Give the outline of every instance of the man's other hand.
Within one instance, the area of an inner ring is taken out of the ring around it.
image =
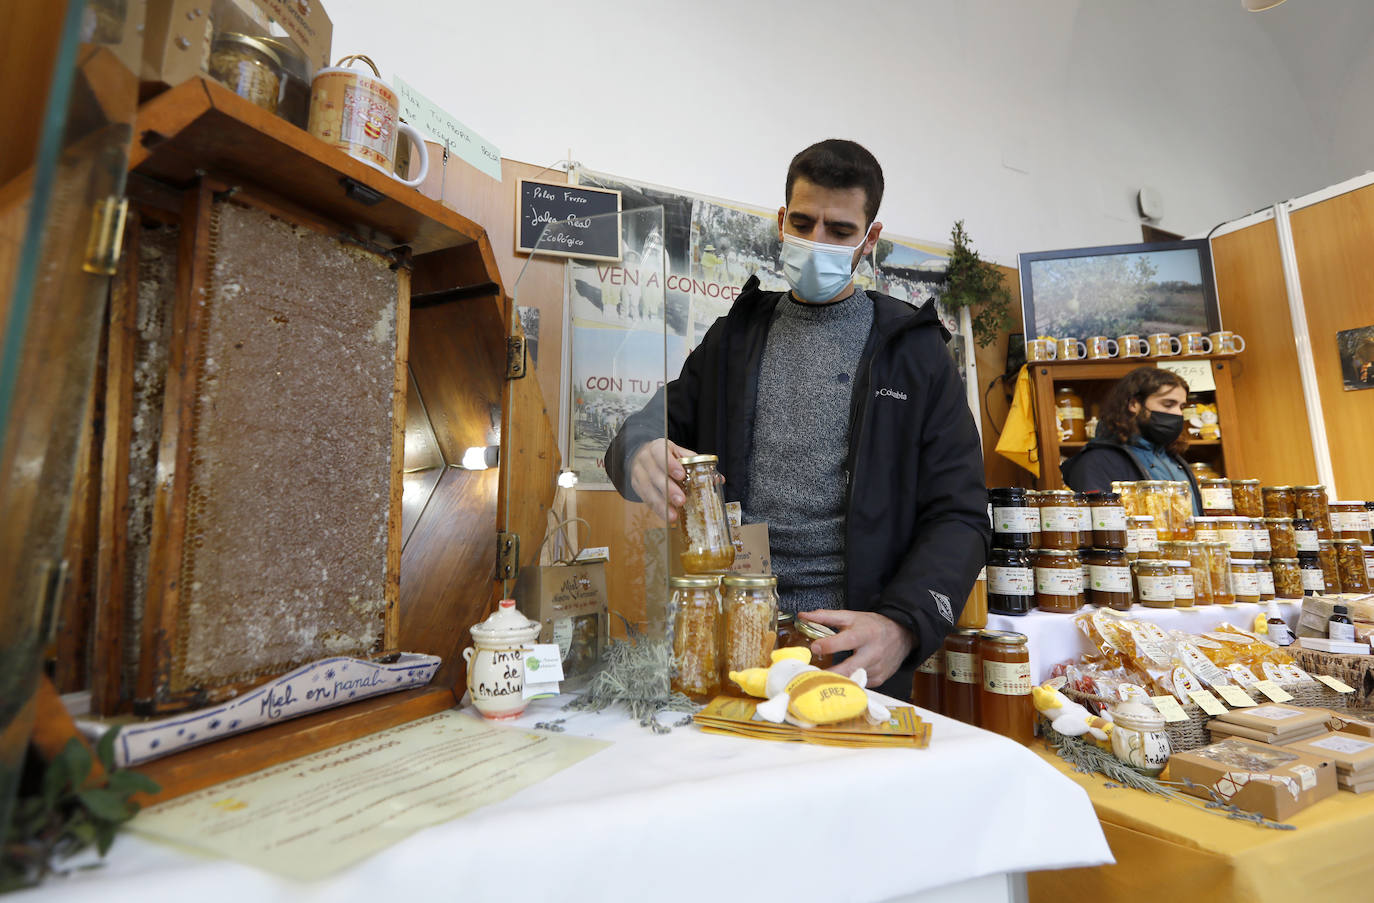
[[[837,629],[836,635],[815,641],[811,646],[813,655],[818,656],[851,650],[851,655],[830,670],[849,677],[861,667],[867,671],[868,687],[876,687],[894,675],[913,647],[914,639],[907,629],[886,616],[872,612],[841,610],[817,610],[799,613],[801,618]]]

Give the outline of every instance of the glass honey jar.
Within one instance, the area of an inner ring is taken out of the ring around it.
[[[1167,481],[1142,481],[1138,484],[1141,501],[1145,513],[1153,517],[1155,529],[1160,540],[1172,540],[1176,538],[1175,533],[1172,491]]]
[[[943,713],[944,652],[941,648],[918,667],[914,675],[911,701],[915,705],[936,713]]]
[[[987,563],[988,610],[994,613],[1020,616],[1027,614],[1035,604],[1035,576],[1029,552],[1015,549],[1001,549],[993,548]]]
[[[1041,529],[1039,536],[1040,549],[1075,550],[1079,549],[1079,511],[1082,506],[1072,490],[1044,490],[1039,493]]]
[[[1261,488],[1263,513],[1266,518],[1294,518],[1296,510],[1296,501],[1295,490],[1290,486],[1273,486]]]
[[[1251,537],[1252,557],[1265,562],[1272,557],[1272,546],[1268,530],[1262,518],[1247,518],[1248,529]]]
[[[1326,489],[1321,485],[1295,487],[1295,504],[1302,517],[1312,520],[1320,539],[1332,539],[1332,533]]]
[[[984,630],[979,637],[979,656],[981,660],[982,682],[979,705],[979,722],[981,727],[1027,745],[1034,741],[1034,711],[1031,692],[1032,683],[1027,636],[1018,633]]]
[[[1334,545],[1330,539],[1318,539],[1318,561],[1323,573],[1326,594],[1333,594],[1343,592],[1339,577],[1339,572]]]
[[[1149,515],[1128,515],[1127,522],[1127,553],[1137,558],[1158,558],[1160,554],[1158,545],[1159,541],[1158,533],[1154,525],[1154,518]]]
[[[1272,575],[1274,583],[1275,597],[1281,599],[1299,599],[1304,595],[1298,559],[1294,558],[1280,558],[1276,557],[1271,560]]]
[[[1096,605],[1124,611],[1130,609],[1133,603],[1132,583],[1130,565],[1124,550],[1102,549],[1092,551],[1088,560],[1089,578],[1087,588],[1089,602]]]
[[[719,576],[675,576],[669,578],[671,592],[669,610],[672,633],[671,647],[673,651],[671,688],[700,703],[707,702],[720,692],[721,634]]]
[[[1070,387],[1065,386],[1058,389],[1055,394],[1055,408],[1058,425],[1059,442],[1084,442],[1087,438],[1085,425],[1086,419],[1082,398]]]
[[[993,533],[993,548],[1026,549],[1031,547],[1033,534],[1039,531],[1039,511],[1029,500],[1025,489],[1017,487],[989,489],[989,496]]]
[[[1317,553],[1303,551],[1298,554],[1298,563],[1304,596],[1314,596],[1326,594],[1326,578]]]
[[[1222,541],[1219,524],[1220,518],[1215,516],[1194,517],[1194,539],[1198,541],[1211,542]]]
[[[1075,492],[1074,497],[1076,508],[1076,514],[1078,522],[1078,540],[1077,547],[1081,550],[1093,547],[1093,534],[1091,508],[1089,502],[1089,494],[1085,492]]]
[[[978,646],[980,631],[975,629],[954,628],[944,639],[943,648],[945,657],[944,714],[970,725],[978,727],[982,678]]]
[[[1228,544],[1221,542],[1202,544],[1208,555],[1209,579],[1214,605],[1233,605],[1236,600],[1231,587],[1230,550]]]
[[[722,683],[728,687],[728,672],[771,667],[771,654],[776,646],[778,608],[777,577],[769,575],[743,575],[729,574],[720,578],[723,625]]]
[[[1256,603],[1260,601],[1259,580],[1255,559],[1232,558],[1230,564],[1230,574],[1231,590],[1235,601],[1239,603]]]
[[[1043,611],[1062,613],[1078,612],[1082,604],[1083,592],[1081,563],[1076,550],[1042,549],[1037,552],[1035,563],[1036,591],[1036,606]]]
[[[1218,517],[1236,514],[1231,481],[1224,478],[1198,479],[1204,516]]]
[[[1258,518],[1265,516],[1264,512],[1260,482],[1258,479],[1241,479],[1231,481],[1234,509],[1236,514],[1247,517]]]
[[[1259,585],[1260,602],[1267,602],[1275,599],[1276,589],[1273,572],[1269,561],[1256,560],[1256,569]]]
[[[1174,598],[1173,607],[1178,608],[1194,608],[1195,597],[1191,566],[1190,562],[1185,559],[1163,559],[1163,563],[1168,567],[1173,581]]]
[[[1314,521],[1309,518],[1301,517],[1295,517],[1292,522],[1295,536],[1295,545],[1299,554],[1306,552],[1316,553],[1319,548],[1319,534]]]
[[[1332,501],[1329,506],[1334,539],[1356,539],[1361,545],[1370,543],[1370,517],[1363,501]]]
[[[1175,604],[1175,593],[1173,572],[1168,559],[1137,559],[1133,566],[1138,601],[1143,606],[1153,608],[1173,608]]]
[[[1339,579],[1342,591],[1346,593],[1369,593],[1370,586],[1367,576],[1362,548],[1359,539],[1337,539],[1332,541],[1336,559]]]
[[[1296,559],[1297,553],[1296,536],[1294,531],[1292,517],[1265,517],[1263,522],[1269,535],[1271,551],[1271,558]]]
[[[717,477],[718,456],[714,455],[698,455],[679,459],[687,473],[682,484],[685,500],[679,521],[684,547],[681,557],[683,569],[687,574],[703,574],[723,571],[733,564],[735,556],[721,484]]]
[[[1127,545],[1127,518],[1118,493],[1112,492],[1093,493],[1089,497],[1089,507],[1092,523],[1092,546],[1099,549],[1114,549],[1125,550]]]
[[[1193,526],[1194,508],[1191,486],[1185,481],[1172,481],[1168,483],[1171,503],[1173,526],[1173,538],[1177,540],[1191,540],[1195,539]]]

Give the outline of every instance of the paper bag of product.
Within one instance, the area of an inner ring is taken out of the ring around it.
[[[514,592],[520,611],[542,625],[538,643],[558,643],[566,683],[584,680],[594,673],[607,642],[608,606],[605,556],[569,552],[562,559],[521,569]],[[552,526],[541,548],[541,553],[552,537],[560,533],[566,537],[566,526],[573,521],[587,522],[580,518],[571,518]]]

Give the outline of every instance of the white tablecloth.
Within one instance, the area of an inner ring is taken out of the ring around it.
[[[1085,634],[1075,624],[1073,615],[1052,613],[1035,610],[1024,616],[989,615],[989,628],[1017,632],[1029,636],[1030,661],[1033,679],[1038,683],[1048,679],[1051,668],[1057,663],[1076,659],[1082,654],[1092,651]],[[1156,609],[1135,605],[1128,613],[1130,617],[1155,623],[1165,630],[1180,630],[1192,633],[1201,633],[1228,622],[1248,630],[1253,628],[1256,615],[1268,611],[1269,602],[1259,603],[1239,603],[1229,606],[1212,605],[1178,609]],[[1277,600],[1280,614],[1295,632],[1301,611],[1301,600]],[[1085,611],[1095,610],[1095,606],[1085,606]]]
[[[834,748],[707,735],[690,726],[657,736],[618,713],[565,713],[554,699],[536,701],[516,725],[562,717],[569,733],[611,740],[614,745],[500,803],[415,835],[331,879],[310,884],[288,881],[234,862],[201,858],[125,833],[117,840],[105,866],[14,895],[13,900],[255,901],[400,901],[404,899],[622,901],[778,900],[879,901],[929,891],[946,900],[959,896],[950,889],[1001,887],[1000,874],[1109,863],[1112,856],[1086,793],[1025,747],[935,714],[922,712],[933,724],[933,742],[927,750]]]

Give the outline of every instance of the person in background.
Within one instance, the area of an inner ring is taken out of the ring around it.
[[[1190,486],[1195,516],[1201,516],[1200,494],[1194,475],[1181,455],[1187,445],[1183,408],[1189,389],[1185,379],[1171,371],[1145,366],[1133,370],[1114,385],[1100,407],[1096,435],[1081,452],[1062,463],[1061,470],[1065,483],[1076,491],[1111,491],[1111,483],[1150,480],[1185,481]]]
[[[882,169],[871,153],[853,141],[830,139],[806,148],[791,161],[785,183],[785,205],[777,212],[782,264],[791,292],[762,292],[757,276],[749,279],[727,315],[717,319],[674,380],[624,423],[605,455],[607,471],[620,494],[633,501],[646,501],[673,523],[683,502],[681,456],[717,454],[727,500],[740,501],[746,522],[766,522],[782,608],[839,631],[811,646],[817,654],[851,653],[832,669],[847,676],[862,667],[882,692],[906,700],[915,667],[938,650],[952,629],[987,554],[990,537],[980,440],[942,327],[931,303],[919,308],[854,285],[854,271],[875,246],[883,226],[876,218],[883,191]]]

